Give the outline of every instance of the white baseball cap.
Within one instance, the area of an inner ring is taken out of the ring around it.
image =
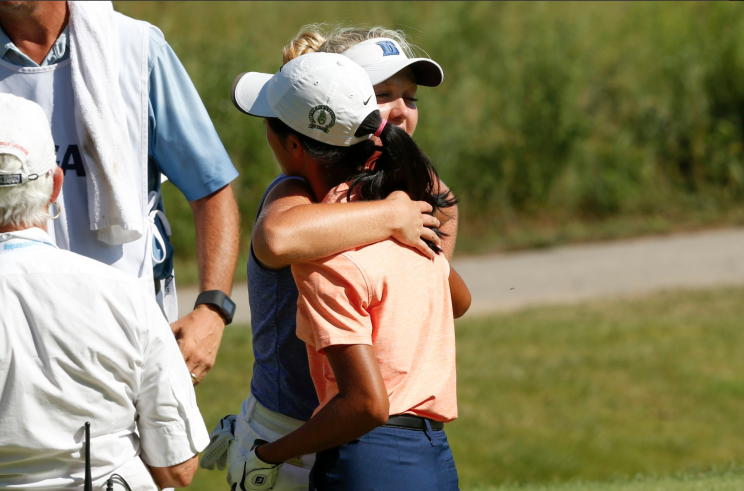
[[[266,118],[276,117],[296,131],[315,140],[336,146],[349,146],[368,139],[371,135],[355,136],[356,131],[369,114],[378,109],[373,88],[367,73],[357,64],[340,54],[322,53],[311,53],[296,58],[288,62],[275,75],[253,72],[240,74],[232,85],[232,101],[239,110],[249,115]]]
[[[408,58],[398,42],[389,38],[372,38],[357,44],[341,53],[365,68],[373,85],[376,85],[386,80],[405,68],[410,66],[414,73],[415,80],[418,85],[433,87],[440,85],[443,80],[443,71],[439,64],[428,58]]]
[[[42,108],[35,102],[8,93],[0,93],[0,154],[8,154],[16,156],[22,163],[22,170],[11,173],[0,171],[0,187],[16,186],[37,178],[41,175],[51,171],[56,165],[55,147],[49,122]]]

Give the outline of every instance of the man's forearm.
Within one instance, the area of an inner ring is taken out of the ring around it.
[[[196,229],[198,262],[200,277],[200,291],[220,290],[229,296],[237,262],[239,243],[239,216],[237,207],[230,184],[206,197],[191,203]],[[215,363],[223,332],[227,321],[216,307],[203,304],[171,325],[188,368],[195,383],[200,382]]]
[[[240,221],[238,209],[231,186],[228,185],[204,198],[190,202],[194,216],[196,232],[197,253],[199,273],[199,291],[220,290],[230,295],[238,259],[240,227]]]

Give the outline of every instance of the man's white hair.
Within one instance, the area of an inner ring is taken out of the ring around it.
[[[5,227],[9,226],[16,227],[24,226],[31,227],[44,225],[49,217],[48,208],[49,200],[53,191],[53,173],[44,173],[35,180],[16,186],[0,187],[0,226]],[[8,154],[0,154],[0,174],[9,174],[16,173],[22,170],[22,163],[16,156]]]

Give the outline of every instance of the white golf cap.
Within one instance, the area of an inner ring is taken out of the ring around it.
[[[232,86],[232,99],[237,108],[249,115],[267,118],[276,117],[296,131],[315,140],[336,146],[348,146],[369,139],[371,135],[355,136],[356,131],[369,114],[378,109],[372,85],[366,72],[358,65],[340,54],[312,53],[295,58],[286,64],[274,75],[252,72],[240,74]]]
[[[56,165],[55,147],[49,122],[43,110],[37,103],[3,92],[0,96],[0,154],[8,154],[16,156],[22,163],[22,170],[11,173],[0,170],[0,187],[16,186],[37,178],[53,169]]]
[[[398,42],[389,38],[372,38],[357,44],[342,53],[365,69],[373,85],[376,85],[386,80],[405,68],[410,66],[413,71],[416,83],[423,86],[435,87],[441,84],[443,80],[443,71],[439,64],[428,58],[408,58]]]

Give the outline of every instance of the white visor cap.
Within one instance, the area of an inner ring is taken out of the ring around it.
[[[368,139],[371,135],[355,136],[356,131],[369,114],[378,109],[373,88],[366,71],[343,55],[327,53],[312,53],[295,58],[286,64],[274,75],[252,72],[240,74],[232,86],[232,100],[238,109],[249,115],[267,118],[276,117],[296,131],[312,139],[335,146],[349,146]]]
[[[439,64],[428,58],[408,58],[398,42],[389,38],[373,38],[357,44],[342,53],[365,69],[373,85],[376,85],[388,79],[405,68],[409,67],[413,70],[416,84],[423,86],[435,87],[441,84],[443,80],[443,71]]]
[[[0,187],[16,186],[37,178],[53,169],[56,165],[56,154],[49,121],[42,108],[35,102],[7,93],[0,93],[0,154],[8,154],[16,156],[22,163],[22,169],[11,173],[0,169]]]

